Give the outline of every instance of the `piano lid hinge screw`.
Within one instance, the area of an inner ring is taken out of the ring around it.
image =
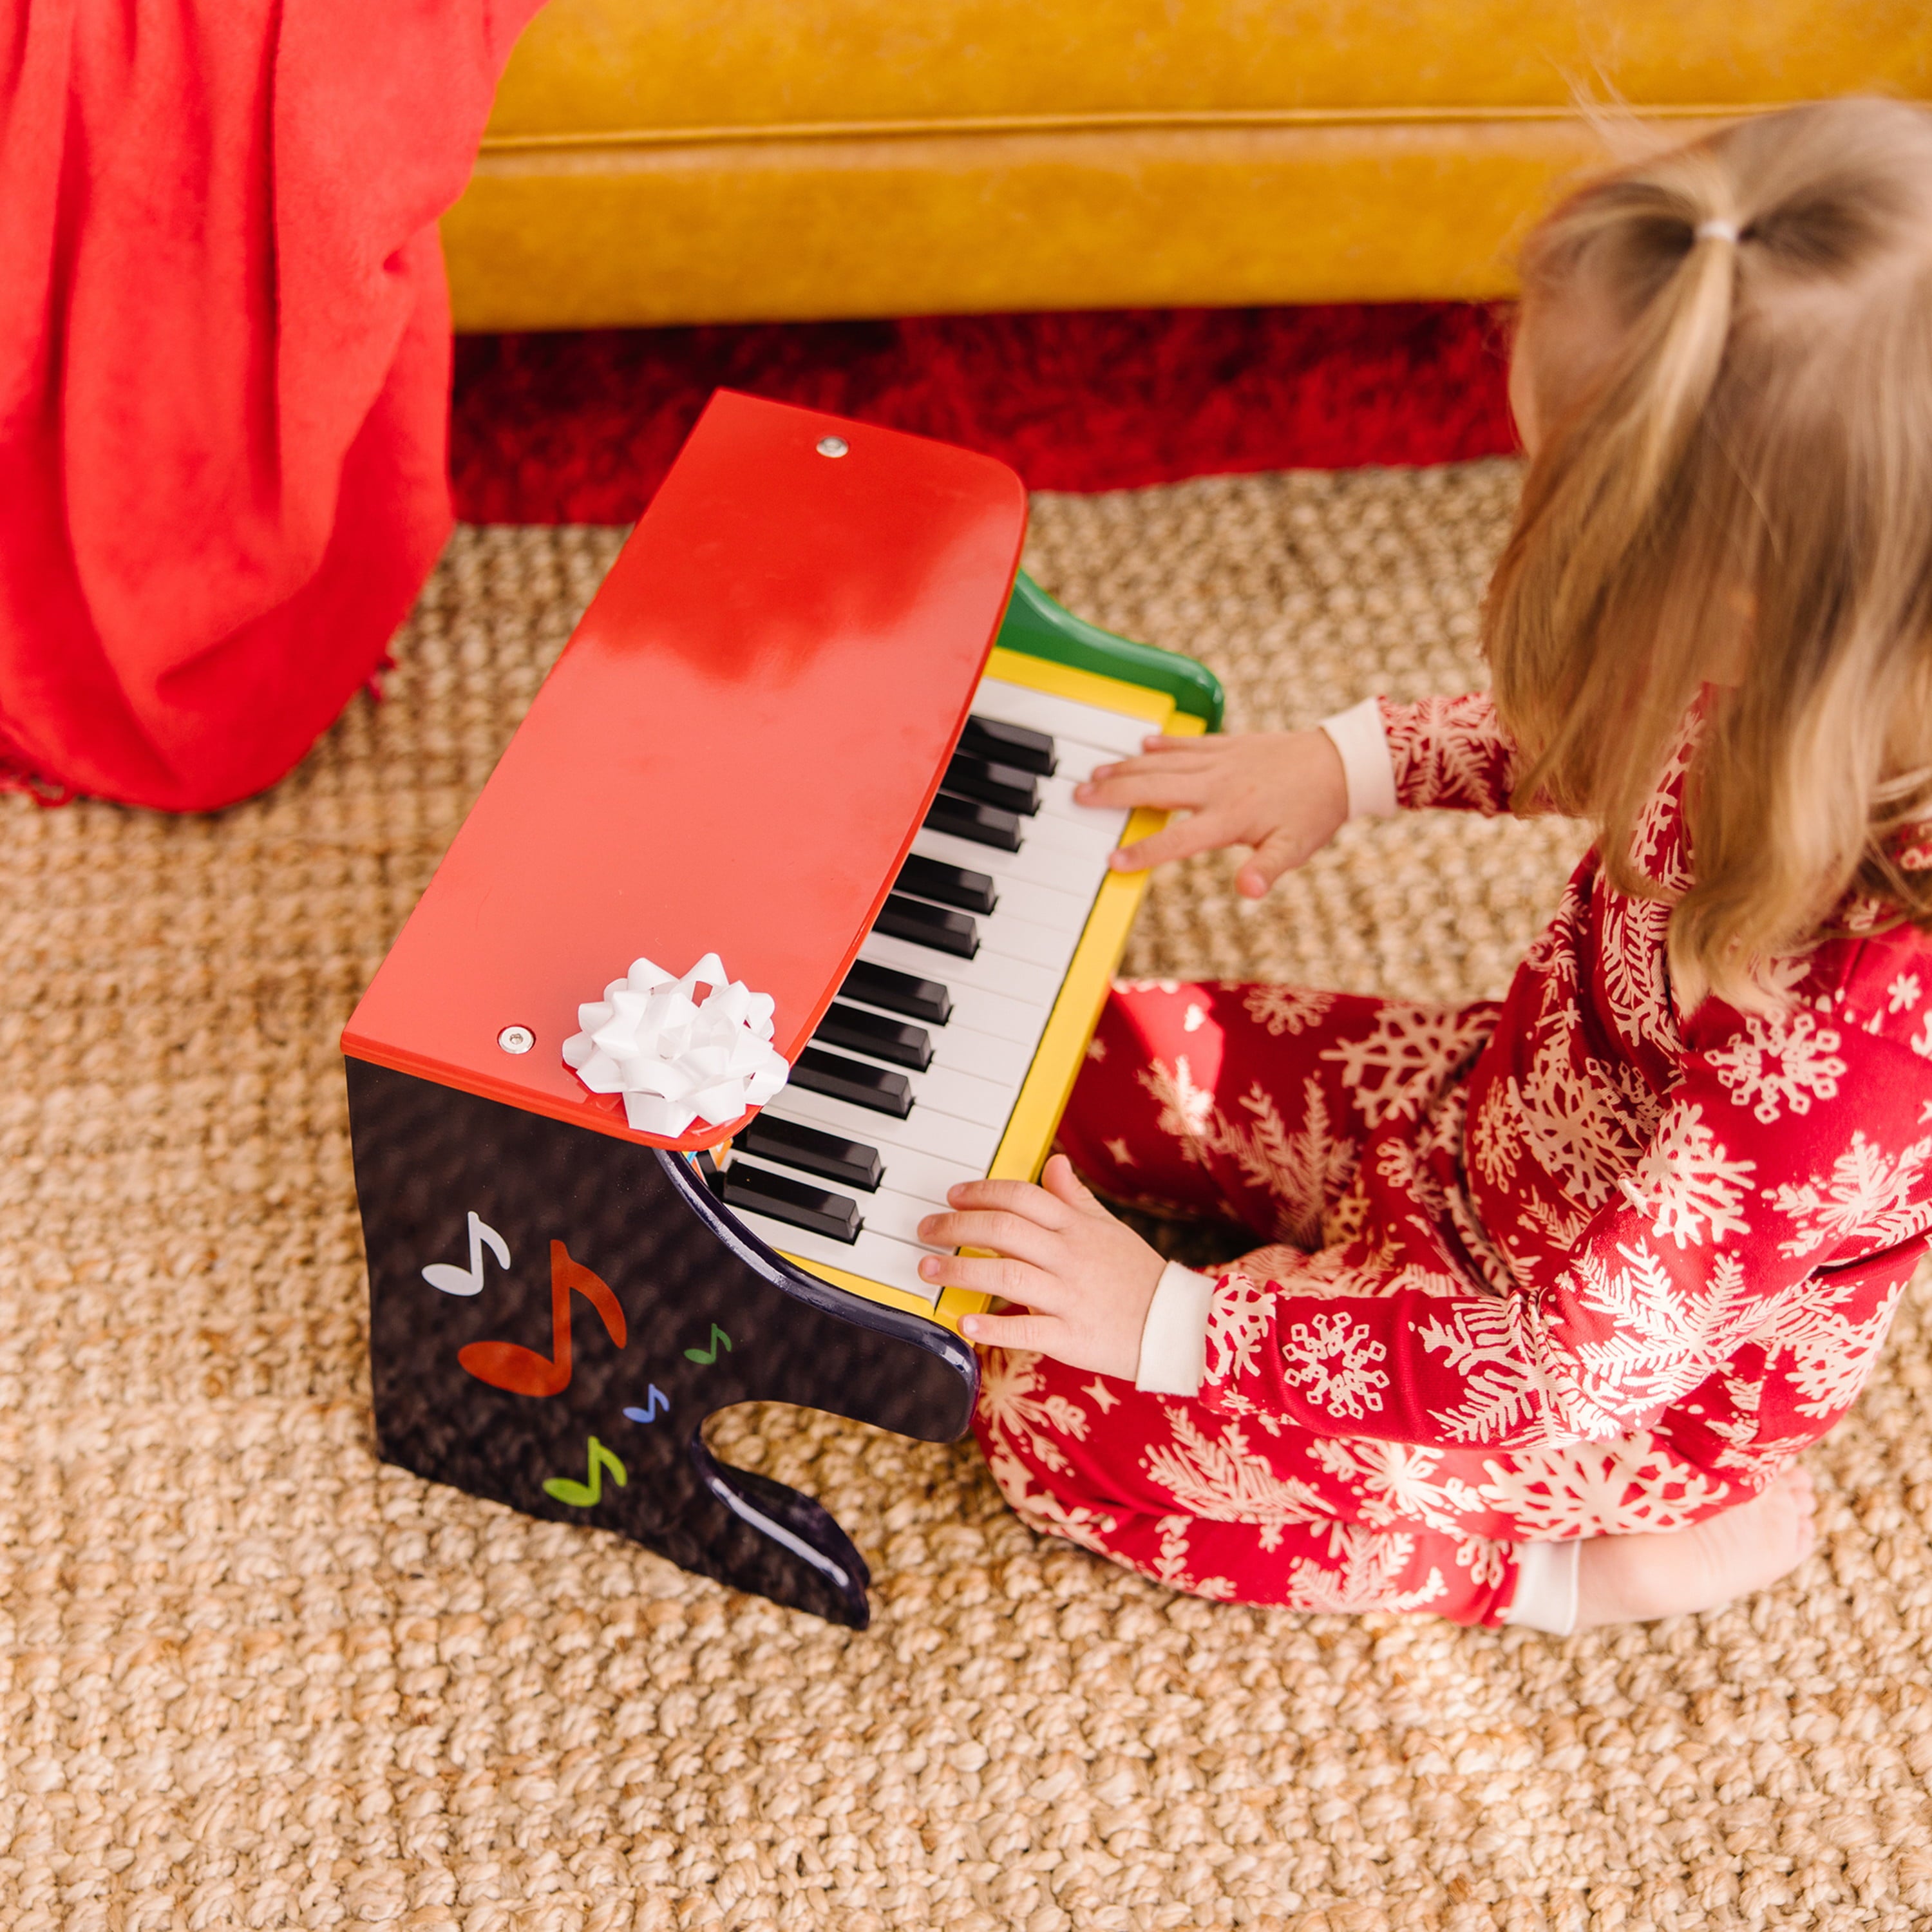
[[[828,435],[819,440],[816,445],[817,453],[830,458],[842,458],[848,453],[849,446],[844,440],[835,435]]]
[[[536,1042],[534,1033],[526,1027],[517,1024],[506,1027],[499,1034],[496,1042],[502,1051],[512,1054],[521,1054],[529,1052]]]

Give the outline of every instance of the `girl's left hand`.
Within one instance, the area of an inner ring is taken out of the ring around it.
[[[919,1225],[920,1238],[932,1245],[990,1249],[993,1256],[932,1256],[920,1261],[920,1274],[929,1282],[992,1292],[1030,1310],[1023,1315],[967,1316],[960,1324],[968,1338],[979,1343],[1044,1353],[1071,1366],[1131,1381],[1138,1372],[1142,1328],[1165,1264],[1158,1252],[1108,1211],[1081,1183],[1064,1155],[1048,1161],[1040,1186],[1012,1180],[992,1180],[958,1184],[947,1192],[952,1211],[928,1216]]]

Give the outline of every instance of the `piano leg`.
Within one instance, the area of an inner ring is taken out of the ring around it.
[[[822,1409],[927,1440],[952,1441],[965,1431],[977,1389],[972,1350],[940,1324],[850,1295],[793,1269],[737,1228],[681,1159],[352,1058],[348,1077],[355,1166],[370,1274],[372,1378],[380,1453],[401,1467],[539,1516],[616,1530],[691,1570],[856,1628],[868,1622],[867,1565],[823,1507],[770,1478],[719,1463],[701,1438],[706,1417],[737,1402],[780,1401]]]
[[[869,1568],[834,1519],[818,1502],[765,1476],[718,1462],[700,1436],[692,1438],[688,1448],[700,1479],[710,1492],[757,1533],[812,1565],[836,1592],[844,1609],[831,1618],[863,1629],[870,1618],[866,1592],[870,1580]],[[765,1553],[754,1544],[749,1552],[754,1560]],[[760,1592],[789,1601],[773,1589]]]

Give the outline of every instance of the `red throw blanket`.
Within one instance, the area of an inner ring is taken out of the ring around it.
[[[213,808],[254,793],[286,773],[376,668],[450,528],[445,449],[451,337],[436,218],[463,188],[508,46],[539,0],[38,0],[0,8],[0,773],[51,795],[79,791],[176,811]]]

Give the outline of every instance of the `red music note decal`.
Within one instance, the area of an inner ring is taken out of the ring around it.
[[[516,1344],[490,1340],[470,1344],[458,1352],[458,1363],[478,1380],[508,1392],[538,1397],[556,1395],[568,1385],[572,1373],[571,1295],[581,1293],[597,1311],[614,1343],[621,1350],[627,1342],[627,1324],[622,1307],[610,1288],[592,1270],[572,1259],[562,1241],[550,1242],[553,1358]]]

